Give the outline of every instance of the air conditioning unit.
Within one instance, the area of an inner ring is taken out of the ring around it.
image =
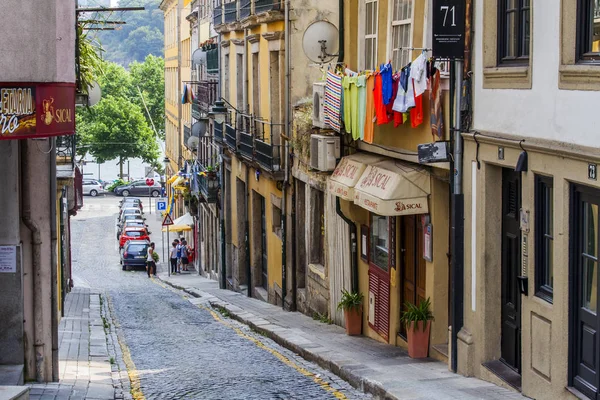
[[[312,118],[314,126],[321,128],[329,128],[329,125],[324,122],[324,115],[325,93],[325,82],[314,82],[313,85],[313,114]]]
[[[319,135],[313,134],[310,139],[310,164],[311,168],[321,171],[333,171],[336,166],[336,160],[340,158],[340,137],[334,136]]]

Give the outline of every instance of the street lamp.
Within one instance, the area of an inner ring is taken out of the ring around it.
[[[211,111],[208,114],[209,118],[213,119],[215,123],[219,124],[223,124],[225,122],[227,114],[227,108],[225,107],[225,103],[222,101],[216,101],[213,106]]]

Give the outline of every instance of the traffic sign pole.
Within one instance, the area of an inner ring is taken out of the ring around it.
[[[170,271],[171,267],[170,262],[171,264],[170,257],[170,247],[168,252],[169,256],[169,261],[167,266],[168,270],[168,275],[170,278],[171,273]],[[167,244],[168,246],[170,242],[169,235],[169,225],[166,226],[167,230]]]

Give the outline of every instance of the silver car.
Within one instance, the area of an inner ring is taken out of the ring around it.
[[[106,192],[105,191],[102,184],[96,180],[84,180],[82,185],[83,189],[83,194],[85,195],[89,195],[93,197],[94,197],[100,194],[104,194]]]

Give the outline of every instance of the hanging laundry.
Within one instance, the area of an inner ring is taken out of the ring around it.
[[[367,143],[373,143],[374,129],[374,120],[375,112],[374,101],[374,97],[375,75],[368,75],[366,82],[366,96],[365,119],[363,141]]]
[[[187,92],[188,88],[186,84],[184,84],[183,87],[183,89],[181,101],[182,104],[186,104],[187,103],[187,99],[188,95]]]
[[[191,104],[195,99],[194,91],[190,85],[185,85],[189,87],[187,87],[187,102]]]
[[[399,90],[399,86],[400,74],[394,74],[392,77],[392,98],[394,101],[390,101],[387,106],[388,118],[390,121],[394,120],[394,127],[397,127],[402,124],[402,117],[401,113],[393,110],[393,105]]]
[[[422,102],[423,98],[423,94],[414,97],[415,103],[415,107],[411,108],[410,113],[411,122],[411,126],[414,128],[418,126],[422,123],[424,118],[423,115],[423,106]],[[412,84],[414,87],[414,79]]]
[[[342,77],[331,71],[327,71],[327,76],[325,89],[324,108],[324,121],[334,130],[339,133],[341,130],[341,117],[340,113],[341,111],[342,89]]]
[[[441,78],[440,71],[436,69],[430,79],[430,84],[431,88],[430,95],[430,123],[433,135],[441,139],[444,135],[444,126],[442,104],[442,97]]]
[[[377,120],[377,125],[381,125],[386,124],[390,122],[388,118],[386,106],[383,102],[382,83],[382,79],[381,74],[378,73],[375,77],[374,90],[373,95],[374,101],[375,113]]]
[[[380,74],[382,78],[382,92],[384,106],[388,104],[393,100],[392,93],[392,87],[393,83],[392,76],[392,65],[390,63],[384,64],[380,64]]]
[[[355,75],[349,78],[350,86],[350,109],[352,121],[351,122],[352,129],[351,133],[354,140],[358,140],[360,138],[358,113],[359,107],[359,99],[357,82],[359,77]]]
[[[351,125],[351,116],[350,93],[350,80],[349,82],[350,77],[346,75],[342,78],[343,98],[343,116],[344,128],[347,133],[351,133],[352,126]]]
[[[357,133],[358,137],[362,140],[364,139],[364,132],[366,113],[366,83],[367,79],[366,75],[361,75],[357,77],[357,83],[356,83],[358,94],[358,98],[357,129]]]
[[[413,89],[412,85],[409,85],[411,68],[411,63],[401,69],[399,84],[398,93],[394,101],[392,109],[395,111],[403,113],[408,112],[409,108],[414,107],[415,105],[413,93]]]
[[[410,75],[410,79],[414,80],[414,87],[415,97],[417,97],[424,93],[427,88],[427,72],[426,74],[427,60],[425,54],[421,53],[411,64]]]

